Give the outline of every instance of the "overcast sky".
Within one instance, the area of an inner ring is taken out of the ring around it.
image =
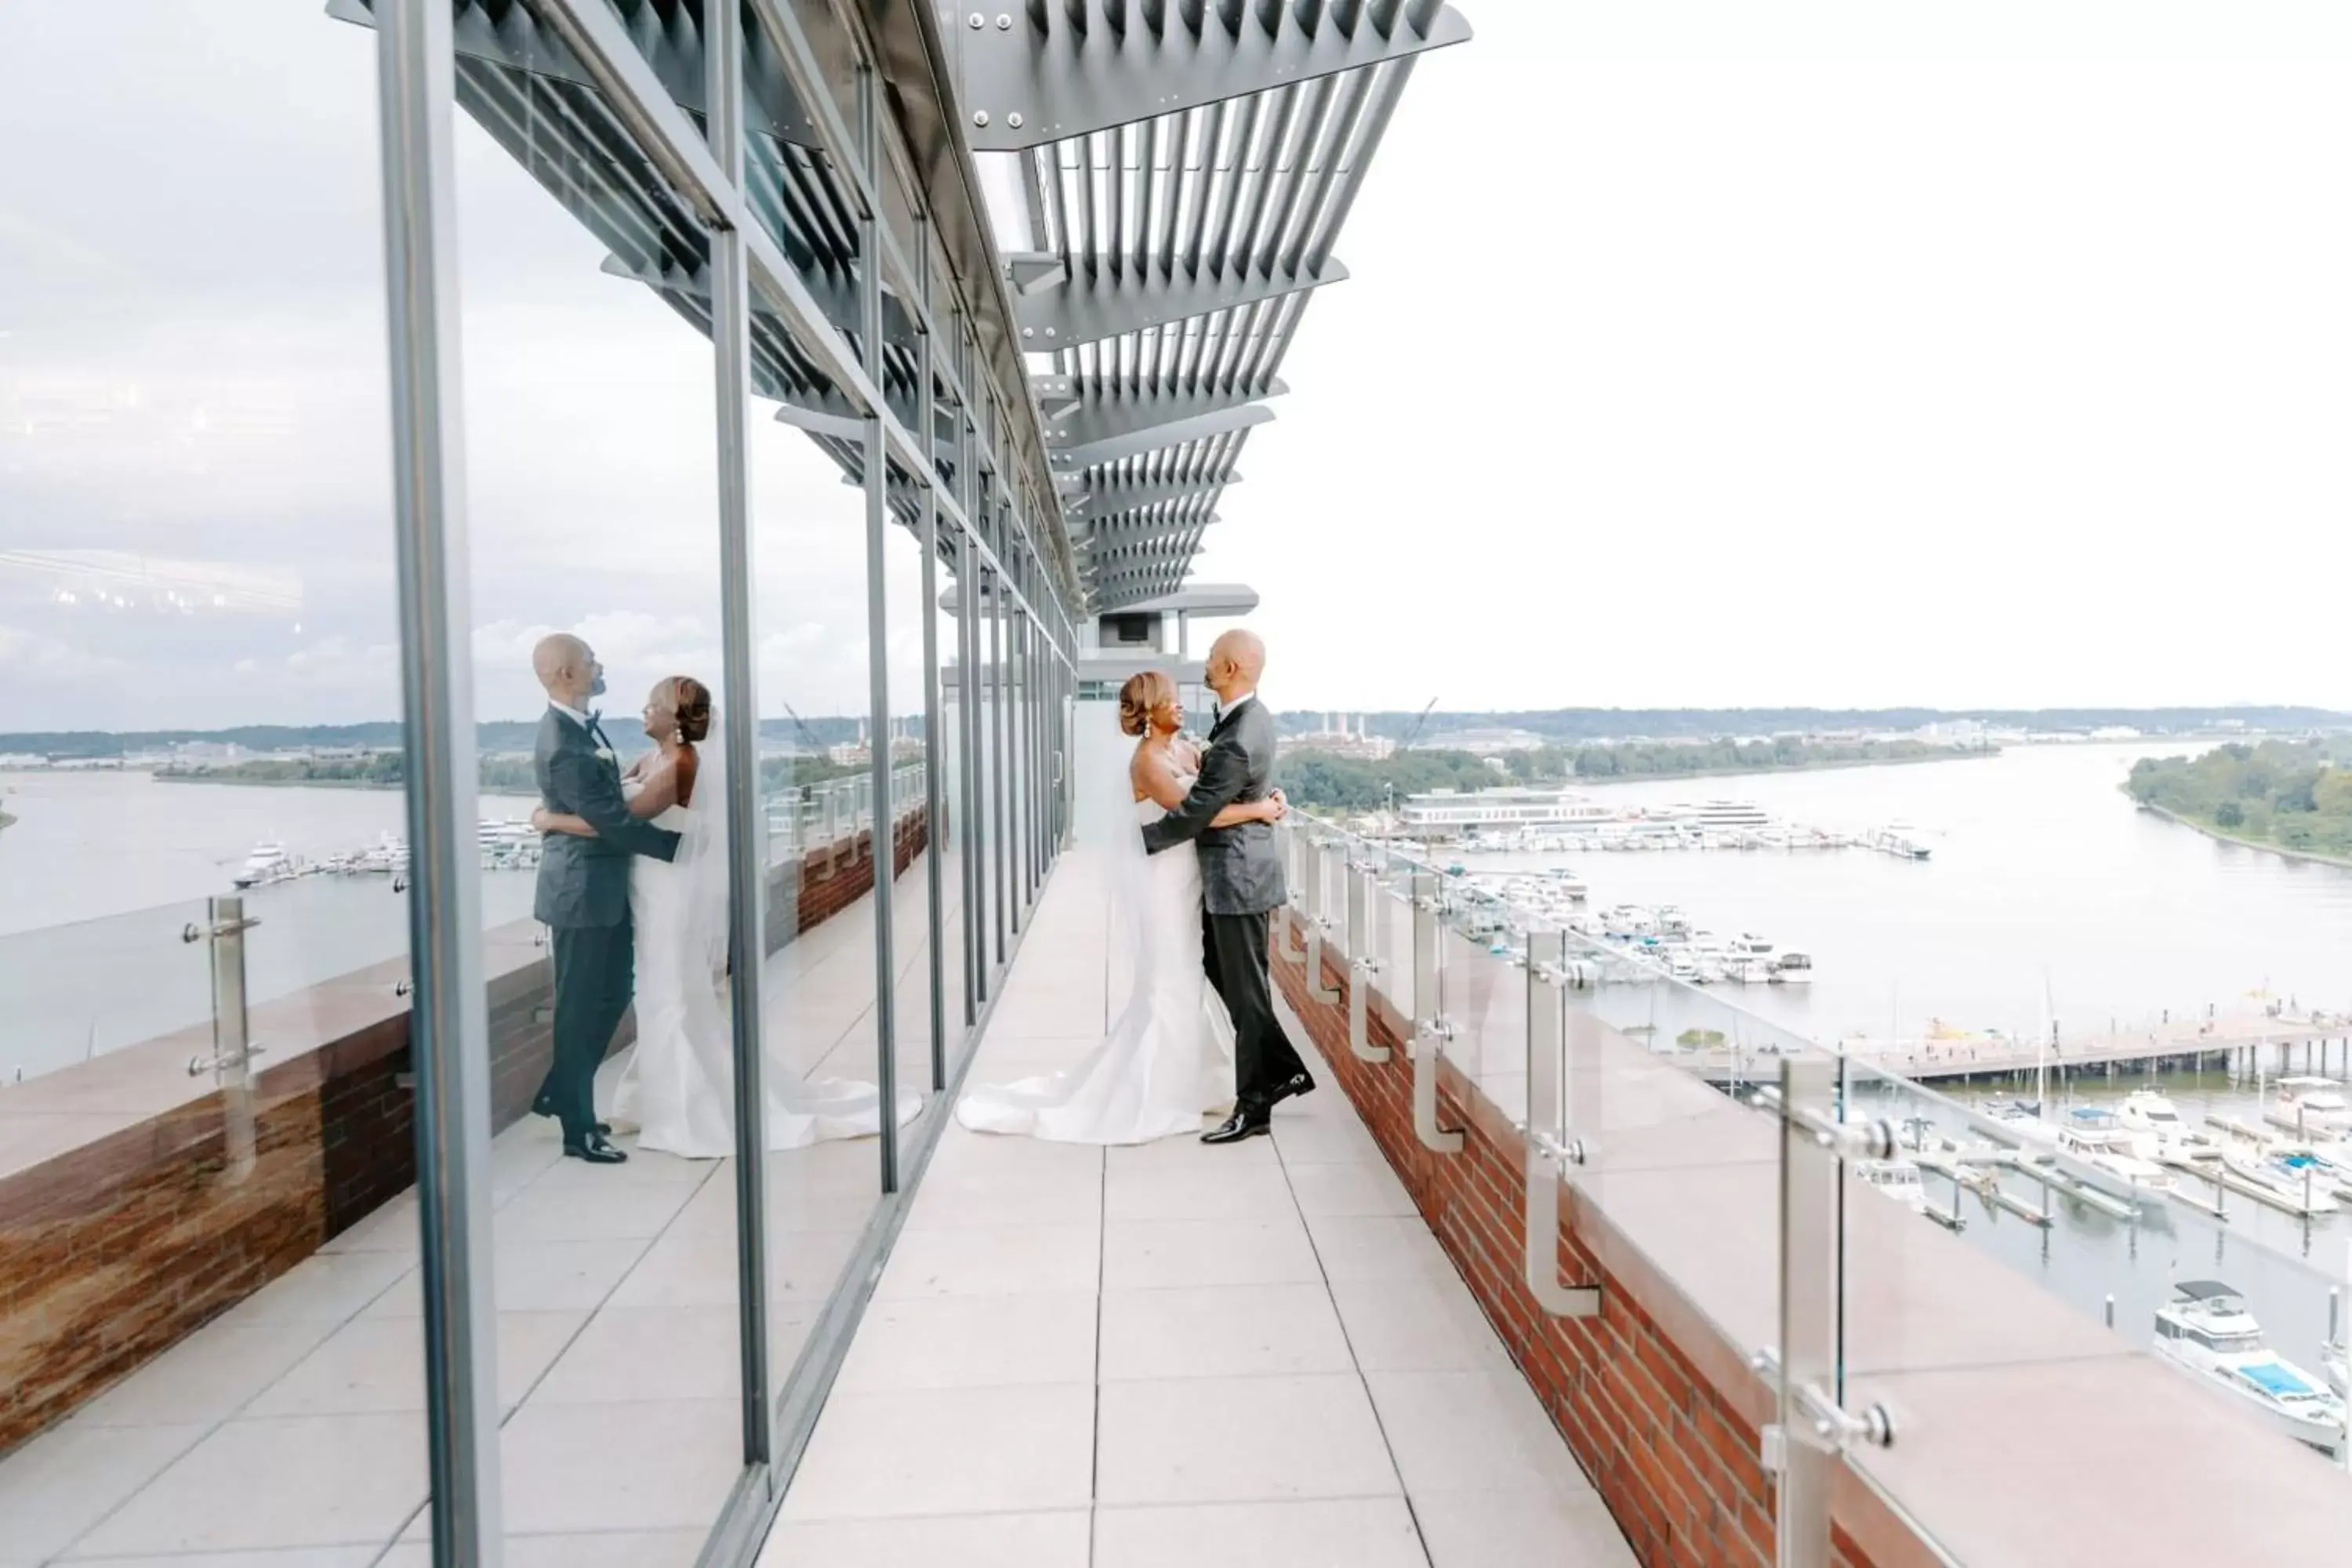
[[[1477,41],[1423,63],[1338,251],[1355,277],[1318,298],[1282,373],[1295,390],[1249,443],[1200,575],[1256,585],[1275,657],[1268,694],[1294,707],[2170,703],[2297,700],[2352,708],[2339,602],[2352,555],[2352,94],[2341,5],[2005,3],[1940,8],[1796,0],[1589,5],[1477,0]],[[396,713],[372,38],[305,0],[145,1],[0,18],[0,730],[369,720]],[[529,714],[528,644],[548,626],[579,626],[599,645],[624,709],[656,678],[718,666],[708,346],[647,292],[600,274],[601,248],[468,121],[458,144],[473,600],[485,716]],[[754,429],[765,703],[818,715],[866,706],[860,502],[794,432],[761,422]],[[901,673],[920,645],[912,545],[892,531],[891,632]],[[184,603],[109,603],[111,566],[161,562]]]

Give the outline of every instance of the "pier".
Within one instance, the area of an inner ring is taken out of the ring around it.
[[[2087,1068],[2104,1068],[2112,1073],[2226,1065],[2250,1078],[2259,1070],[2352,1073],[2352,1019],[2263,1015],[2178,1020],[2152,1026],[2062,1037],[2046,1047],[2026,1037],[1972,1037],[1880,1043],[1859,1039],[1844,1042],[1843,1052],[1855,1064],[1920,1082],[2030,1075],[2041,1065],[2054,1074],[2077,1074]],[[1778,1052],[1715,1049],[1685,1058],[1698,1075],[1719,1086],[1748,1082],[1774,1072]]]

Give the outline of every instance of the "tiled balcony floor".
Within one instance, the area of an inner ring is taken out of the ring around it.
[[[129,1568],[426,1568],[424,1382],[414,1192],[388,1203],[289,1272],[0,1463],[0,1568],[88,1562]],[[733,1162],[689,1162],[638,1150],[625,1166],[598,1169],[562,1160],[554,1123],[527,1117],[493,1142],[494,1269],[502,1415],[503,1514],[510,1564],[676,1568],[693,1563],[741,1469]],[[769,1162],[772,1354],[789,1367],[879,1201],[877,1144],[870,1137],[772,1153]],[[765,1005],[784,1060],[803,1074],[873,1078],[873,899],[869,894],[768,958]],[[921,860],[897,882],[902,1015],[925,1016]],[[928,1036],[901,1050],[902,1082],[928,1082]],[[960,927],[950,924],[950,984],[961,987]],[[603,1072],[599,1102],[609,1105],[617,1058]]]
[[[1220,1149],[1184,1140],[1108,1151],[946,1131],[761,1559],[772,1567],[1160,1568],[1213,1562],[1242,1568],[1569,1568],[1633,1562],[1613,1524],[1344,1098],[1331,1087],[1277,1113],[1276,1138]],[[1100,1033],[1107,989],[1099,887],[1081,855],[1067,857],[1041,903],[971,1072],[975,1083],[1013,1078],[1075,1060]]]
[[[762,1559],[793,1564],[1241,1564],[1511,1568],[1631,1562],[1611,1522],[1343,1099],[1331,1088],[1280,1112],[1276,1139],[1218,1151],[1185,1140],[1108,1152],[946,1131]],[[81,1562],[147,1568],[423,1568],[424,1439],[414,1199],[402,1197],[0,1466],[0,1568]],[[561,1161],[552,1124],[528,1119],[495,1142],[495,1258],[508,1562],[581,1568],[686,1568],[739,1474],[732,1166],[644,1154],[612,1171]],[[1101,1031],[1108,984],[1098,884],[1074,854],[1041,903],[972,1071],[978,1080],[1015,1077],[1075,1059]],[[832,1290],[876,1199],[871,1139],[772,1157],[772,1325],[782,1365]],[[789,1012],[796,1066],[837,1074],[871,1053],[866,900],[776,955],[771,1008]]]

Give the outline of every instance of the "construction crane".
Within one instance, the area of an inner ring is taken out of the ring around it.
[[[1400,743],[1399,751],[1410,749],[1413,742],[1417,737],[1438,700],[1437,696],[1433,696],[1417,717],[1411,730]]]

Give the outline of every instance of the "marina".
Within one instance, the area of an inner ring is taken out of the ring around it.
[[[1629,806],[1613,805],[1573,790],[1497,787],[1472,792],[1438,791],[1410,796],[1393,816],[1379,825],[1391,837],[1417,843],[1449,845],[1466,854],[1564,854],[1711,850],[1772,851],[1866,849],[1906,860],[1928,860],[1932,852],[1923,835],[1901,823],[1856,830],[1818,826],[1780,820],[1752,802],[1725,799]]]

